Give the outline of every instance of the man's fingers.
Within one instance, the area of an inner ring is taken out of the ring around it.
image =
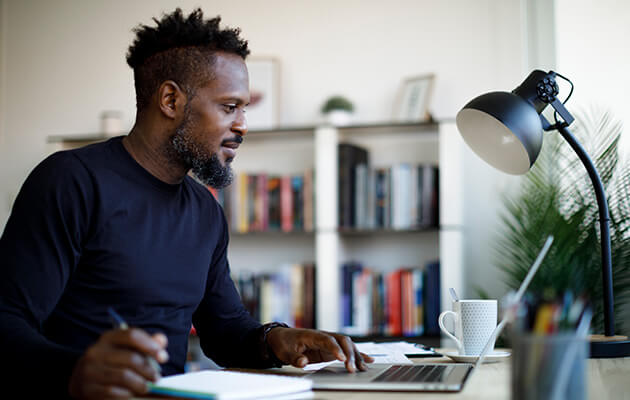
[[[100,376],[99,382],[111,388],[120,388],[136,394],[144,394],[148,392],[147,381],[131,369],[125,368],[120,368],[102,365],[97,372]]]
[[[360,354],[361,354],[364,361],[368,363],[373,363],[375,361],[373,357],[372,357],[367,354],[361,352]]]
[[[355,372],[355,364],[356,362],[358,367],[358,361],[356,357],[358,353],[352,341],[349,337],[341,335],[336,335],[335,338],[340,345],[343,350],[346,359],[345,362],[346,369],[350,372]]]
[[[367,355],[358,351],[357,347],[356,347],[353,342],[353,346],[355,351],[356,364],[357,368],[361,371],[366,371],[368,368],[367,364],[364,358],[364,357],[368,356]]]
[[[165,338],[160,338],[156,340],[143,330],[131,328],[133,329],[121,330],[115,330],[106,332],[102,337],[102,339],[115,346],[121,346],[130,348],[153,357],[159,362],[162,363],[168,361],[168,354],[164,348],[166,344]]]
[[[334,358],[338,360],[343,362],[347,360],[347,356],[335,337],[327,333],[319,332],[319,335],[317,335],[316,345],[315,347],[320,349],[333,355]]]
[[[160,333],[156,333],[152,335],[151,334],[151,338],[157,342],[162,348],[166,348],[168,341],[167,337],[164,334]]]
[[[122,350],[116,349],[107,352],[104,356],[107,364],[122,368],[128,368],[133,370],[145,379],[155,381],[159,378],[159,372],[154,369],[153,365],[149,361],[147,357],[150,357],[131,350]]]
[[[300,368],[304,368],[309,362],[308,358],[302,354],[295,359],[294,360],[292,364],[295,367]]]

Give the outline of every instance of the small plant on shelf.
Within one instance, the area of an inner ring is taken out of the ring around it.
[[[321,112],[332,125],[338,126],[350,124],[351,116],[354,110],[354,106],[352,102],[343,96],[338,95],[330,97],[322,106]]]

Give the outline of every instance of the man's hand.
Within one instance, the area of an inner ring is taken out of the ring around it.
[[[369,356],[360,352],[349,337],[339,334],[307,329],[301,329],[277,327],[268,332],[267,342],[278,359],[285,363],[301,368],[310,363],[338,360],[344,362],[347,370],[354,373],[357,369],[364,372],[368,368],[367,364],[375,361]]]
[[[137,329],[131,329],[123,330],[119,329],[105,332],[94,345],[90,346],[78,361],[73,371],[69,384],[69,392],[72,397],[80,399],[126,398],[147,393],[147,382],[159,380],[159,374],[146,357],[152,357],[162,364],[168,360],[168,355],[166,351],[167,339],[163,334],[155,334],[151,336],[143,330]]]

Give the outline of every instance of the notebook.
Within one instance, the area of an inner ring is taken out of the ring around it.
[[[437,363],[427,363],[408,365],[371,365],[368,371],[349,374],[343,366],[329,366],[313,373],[308,376],[313,382],[313,389],[336,390],[408,391],[420,392],[425,391],[456,392],[462,390],[466,381],[479,367],[490,350],[495,339],[508,321],[507,313],[489,338],[475,365],[469,364]],[[549,236],[513,299],[514,304],[518,303],[542,262],[552,243],[553,237]]]
[[[149,394],[163,395],[171,397],[182,397],[190,399],[206,399],[229,400],[254,399],[297,399],[312,398],[313,394],[311,390],[312,385],[311,381],[306,379],[268,374],[261,374],[216,370],[206,370],[197,372],[175,375],[165,377],[150,385]]]

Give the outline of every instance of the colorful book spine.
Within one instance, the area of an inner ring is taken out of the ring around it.
[[[292,215],[293,211],[293,200],[291,186],[291,176],[282,176],[280,180],[280,199],[281,221],[281,227],[282,231],[287,232],[292,231],[293,225]]]

